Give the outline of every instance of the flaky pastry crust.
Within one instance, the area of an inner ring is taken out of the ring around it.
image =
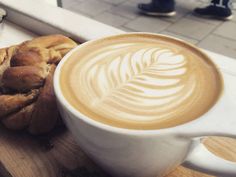
[[[67,37],[60,35],[50,35],[48,36],[39,37],[29,41],[23,42],[22,44],[6,48],[0,49],[0,120],[3,124],[6,127],[13,130],[18,130],[27,129],[32,134],[43,134],[52,130],[56,125],[60,118],[57,107],[53,87],[53,76],[56,66],[67,52],[74,48],[77,44]]]

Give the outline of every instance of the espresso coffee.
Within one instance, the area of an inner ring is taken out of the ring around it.
[[[111,126],[129,129],[148,130],[152,130],[176,126],[196,119],[208,111],[217,101],[223,88],[222,78],[218,70],[208,57],[195,47],[178,40],[164,36],[149,34],[141,34],[133,33],[109,37],[84,44],[71,55],[63,65],[60,77],[60,85],[63,95],[70,104],[81,113],[91,119]]]

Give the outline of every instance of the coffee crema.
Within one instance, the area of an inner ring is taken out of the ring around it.
[[[71,55],[62,67],[60,78],[60,85],[64,96],[69,103],[80,112],[91,119],[111,126],[129,129],[148,130],[152,130],[176,126],[196,119],[208,111],[217,101],[223,88],[223,84],[221,76],[218,70],[208,57],[192,46],[178,40],[163,36],[151,34],[124,34],[93,41],[82,46]]]

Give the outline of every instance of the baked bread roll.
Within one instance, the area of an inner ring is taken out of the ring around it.
[[[8,48],[0,49],[0,120],[4,126],[12,130],[18,130],[27,129],[30,133],[35,135],[47,133],[55,127],[60,120],[60,118],[57,107],[53,87],[53,75],[57,64],[59,63],[63,56],[77,45],[73,40],[61,35],[51,35],[36,38],[30,41],[27,41],[19,45],[13,46]]]

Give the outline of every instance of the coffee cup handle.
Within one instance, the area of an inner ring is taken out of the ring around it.
[[[207,113],[203,119],[198,121],[196,125],[192,126],[188,131],[191,132],[191,138],[194,138],[210,136],[217,136],[235,138],[236,140],[236,96],[235,92],[236,88],[236,82],[234,82],[236,77],[232,78],[229,74],[224,76],[226,86],[221,98],[212,110]],[[192,169],[216,176],[229,177],[236,177],[236,162],[232,162],[219,157],[210,152],[202,142],[195,141],[191,150],[184,163],[184,166]],[[235,146],[231,148],[236,148]]]
[[[205,173],[216,176],[227,177],[235,177],[236,175],[236,163],[226,160],[223,159],[217,156],[212,153],[201,143],[197,143],[188,156],[183,165],[188,168]]]

